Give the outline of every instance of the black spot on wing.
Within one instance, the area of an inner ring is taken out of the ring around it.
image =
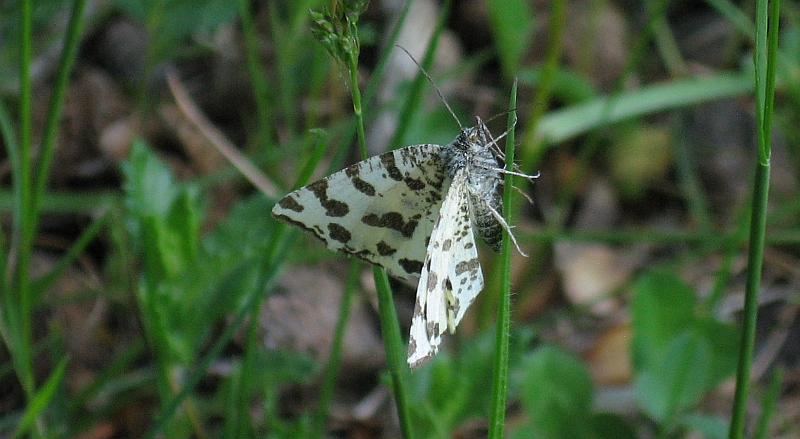
[[[360,178],[360,170],[358,166],[352,166],[346,169],[346,173],[350,178],[353,185],[358,191],[366,195],[371,196],[375,196],[376,190],[374,186]]]
[[[416,301],[415,302],[414,312],[413,315],[414,317],[421,316],[422,316],[422,310],[420,302],[418,300]]]
[[[398,264],[409,274],[420,274],[422,270],[423,265],[422,261],[403,258],[398,260]]]
[[[460,275],[463,273],[472,271],[480,268],[479,261],[477,258],[475,258],[468,261],[464,261],[457,263],[455,269],[456,275]]]
[[[417,343],[413,335],[409,338],[409,342],[407,354],[408,357],[411,357],[416,350],[417,348]]]
[[[428,321],[426,327],[429,337],[433,338],[437,337],[441,334],[440,329],[439,323],[438,322],[434,322]]]
[[[299,203],[297,201],[292,195],[288,195],[279,201],[278,204],[282,209],[290,210],[296,212],[301,212],[306,208]]]
[[[374,227],[386,228],[398,231],[400,233],[407,238],[411,238],[419,223],[420,215],[416,215],[407,221],[404,221],[403,215],[398,212],[387,212],[380,216],[376,214],[372,213],[366,215],[360,220],[365,224]]]
[[[438,277],[436,273],[431,271],[430,271],[428,275],[428,292],[432,292],[436,287],[438,281]]]
[[[425,182],[419,179],[415,179],[408,177],[404,178],[404,183],[411,189],[415,191],[419,191],[425,188],[427,185]]]
[[[344,202],[338,200],[332,199],[328,197],[328,190],[329,186],[327,180],[323,179],[306,186],[309,191],[313,193],[319,201],[321,206],[325,209],[326,216],[333,217],[343,217],[349,213],[349,206]]]
[[[381,163],[391,179],[398,181],[402,181],[404,177],[402,173],[396,164],[395,155],[394,151],[389,153],[386,153],[380,156]]]
[[[390,256],[397,252],[397,249],[391,246],[384,241],[382,239],[381,241],[377,243],[377,249],[378,253],[382,256]]]
[[[329,223],[328,226],[329,236],[333,239],[339,242],[344,243],[349,242],[352,237],[350,232],[346,229],[340,225],[335,223]]]

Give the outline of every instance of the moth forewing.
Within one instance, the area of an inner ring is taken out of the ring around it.
[[[405,279],[419,275],[425,255],[424,243],[430,235],[441,206],[443,194],[448,188],[449,179],[441,164],[440,155],[441,145],[423,144],[406,147],[367,159],[288,194],[275,205],[272,211],[273,216],[308,231],[324,242],[330,250],[342,252],[384,267],[392,275]]]

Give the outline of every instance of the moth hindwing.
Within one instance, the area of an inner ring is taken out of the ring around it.
[[[483,287],[483,278],[472,228],[472,222],[466,169],[461,169],[457,173],[447,194],[429,242],[419,284],[410,333],[408,353],[408,362],[413,370],[437,353],[441,340],[441,334],[445,331],[454,332],[466,309],[472,302]]]

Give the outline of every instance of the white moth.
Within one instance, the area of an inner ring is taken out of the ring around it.
[[[392,275],[404,279],[420,277],[411,327],[407,362],[414,370],[438,352],[443,331],[454,332],[465,312],[484,286],[473,230],[495,251],[499,251],[503,229],[510,231],[502,216],[502,173],[506,172],[497,161],[502,156],[486,127],[479,119],[476,126],[463,129],[454,141],[447,145],[425,144],[410,146],[369,158],[288,194],[274,206],[272,213],[276,218],[304,229],[323,241],[329,249],[352,255],[383,267]]]

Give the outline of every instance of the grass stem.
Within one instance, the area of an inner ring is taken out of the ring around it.
[[[488,437],[492,439],[502,439],[504,433],[508,376],[510,318],[511,274],[511,254],[514,247],[511,241],[511,237],[505,234],[503,238],[501,252],[501,280],[497,318],[496,341],[492,388],[492,404],[490,410],[489,433]],[[515,136],[517,80],[513,84],[509,106],[508,127],[505,152],[506,170],[514,171],[514,150]],[[503,196],[504,218],[507,224],[511,224],[511,201],[513,190],[513,175],[505,173],[505,179]]]

